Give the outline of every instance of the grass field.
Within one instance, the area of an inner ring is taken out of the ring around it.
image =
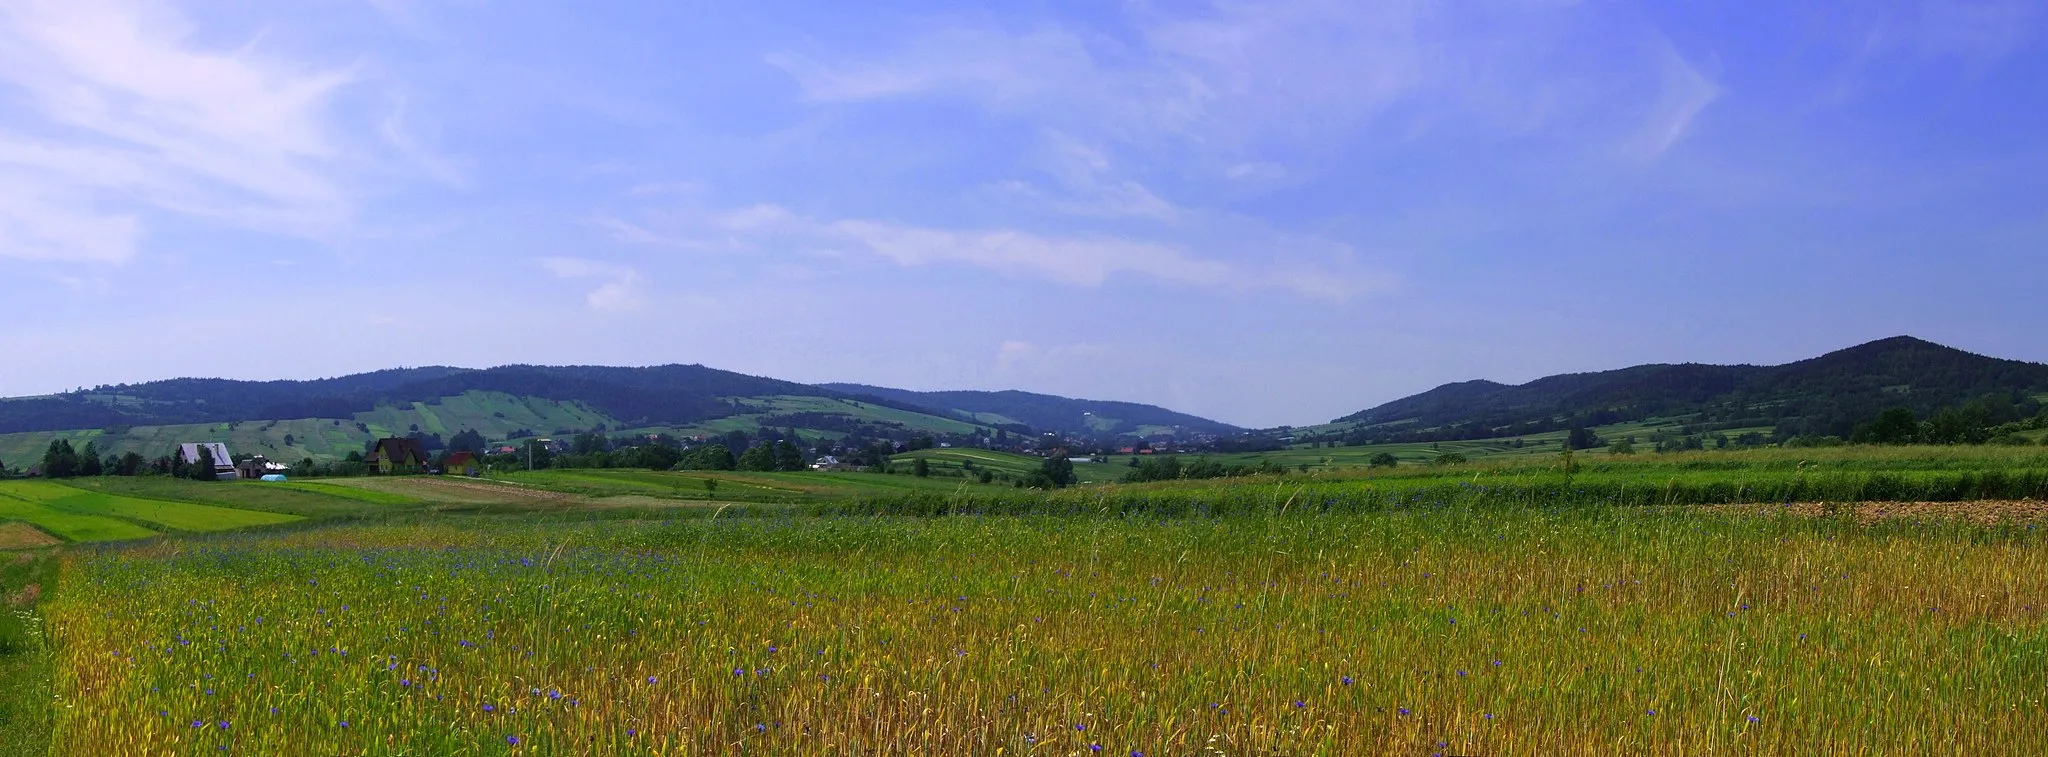
[[[1039,470],[1044,459],[1037,457],[990,450],[967,448],[933,448],[895,455],[891,459],[893,471],[907,472],[917,459],[924,459],[935,475],[973,477],[981,470],[989,470],[1013,480],[1023,479]],[[1074,463],[1074,470],[1078,481],[1082,483],[1112,483],[1120,480],[1129,467],[1110,463]],[[970,471],[963,466],[971,462],[976,470]]]
[[[0,753],[625,754],[2034,754],[2048,750],[2048,535],[2037,520],[2048,497],[2048,450],[1988,447],[1794,450],[1581,459],[1577,471],[1545,458],[1032,492],[912,475],[554,470],[491,479],[388,477],[269,484],[130,479],[0,483],[0,521],[32,522],[23,506],[172,536],[132,544],[0,553],[0,675]],[[194,534],[209,510],[307,519],[288,529]],[[208,508],[152,522],[126,500]],[[2036,502],[1951,502],[1952,498],[2039,490]],[[901,517],[868,513],[1019,513],[1011,517]],[[1817,504],[1833,496],[1882,502],[1859,508]]]
[[[224,507],[185,501],[131,497],[90,488],[79,488],[48,481],[0,481],[0,518],[17,520],[68,541],[84,542],[147,538],[161,531],[210,532],[299,521],[299,515]]]
[[[180,550],[145,547],[78,558],[64,592],[45,605],[56,646],[54,750],[68,755],[177,752],[517,754],[575,753],[986,754],[998,753],[1315,754],[2041,753],[2048,748],[2047,550],[2034,530],[1714,516],[1660,509],[1581,510],[1478,509],[1354,516],[1156,522],[1088,519],[748,519],[537,527],[494,521],[405,528],[360,527],[195,541]]]

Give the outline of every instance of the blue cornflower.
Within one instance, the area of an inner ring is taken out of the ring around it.
[[[519,738],[515,735],[508,735],[507,740],[508,744],[515,746],[519,744],[520,742]]]

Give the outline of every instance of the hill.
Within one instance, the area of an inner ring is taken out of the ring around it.
[[[1243,430],[1224,423],[1140,403],[1076,399],[1018,391],[912,391],[856,384],[820,384],[822,388],[857,396],[868,396],[937,410],[965,420],[999,426],[1020,425],[1037,430],[1089,436],[1103,435],[1166,436],[1197,434],[1229,434]]]
[[[1923,415],[1979,399],[2025,406],[2036,393],[2048,392],[2048,365],[1992,358],[1909,337],[1894,337],[1779,366],[1676,364],[1653,364],[1602,372],[1553,376],[1514,386],[1485,381],[1457,382],[1334,420],[1335,431],[1349,434],[1355,443],[1389,443],[1502,438],[1663,418],[1681,418],[1706,430],[1772,427],[1782,436],[1805,434],[1847,436],[1853,427],[1892,407],[1904,407]]]
[[[263,381],[191,378],[105,386],[54,395],[0,399],[0,462],[17,469],[37,461],[52,438],[67,438],[77,447],[93,441],[101,454],[139,453],[154,458],[182,441],[221,441],[237,452],[261,454],[276,460],[337,459],[379,437],[412,434],[443,437],[474,428],[491,441],[598,430],[616,433],[720,434],[764,428],[794,429],[807,438],[861,437],[905,440],[915,436],[994,436],[999,428],[1015,433],[1052,429],[1075,434],[1132,433],[1164,435],[1229,426],[1136,403],[1093,402],[1017,392],[916,393],[868,386],[814,386],[692,365],[637,367],[511,365],[480,370],[439,366],[394,369],[327,379]],[[971,411],[940,405],[956,401]]]

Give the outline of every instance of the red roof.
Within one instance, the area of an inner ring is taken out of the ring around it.
[[[450,467],[457,466],[475,461],[475,456],[470,452],[463,451],[450,454],[443,462],[443,467]]]

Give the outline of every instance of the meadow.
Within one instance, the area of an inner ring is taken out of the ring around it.
[[[1722,453],[1589,461],[1571,469],[1540,459],[1030,492],[947,479],[875,474],[542,471],[498,481],[423,477],[336,479],[279,486],[132,479],[2,484],[20,501],[172,534],[161,538],[0,552],[0,673],[23,684],[0,690],[0,752],[60,754],[1327,754],[2048,754],[2048,551],[2034,502],[1982,513],[1976,498],[2044,486],[2041,451],[1926,448]],[[108,500],[152,501],[292,519],[224,532],[154,523]],[[1875,501],[1859,511],[1820,503]]]

